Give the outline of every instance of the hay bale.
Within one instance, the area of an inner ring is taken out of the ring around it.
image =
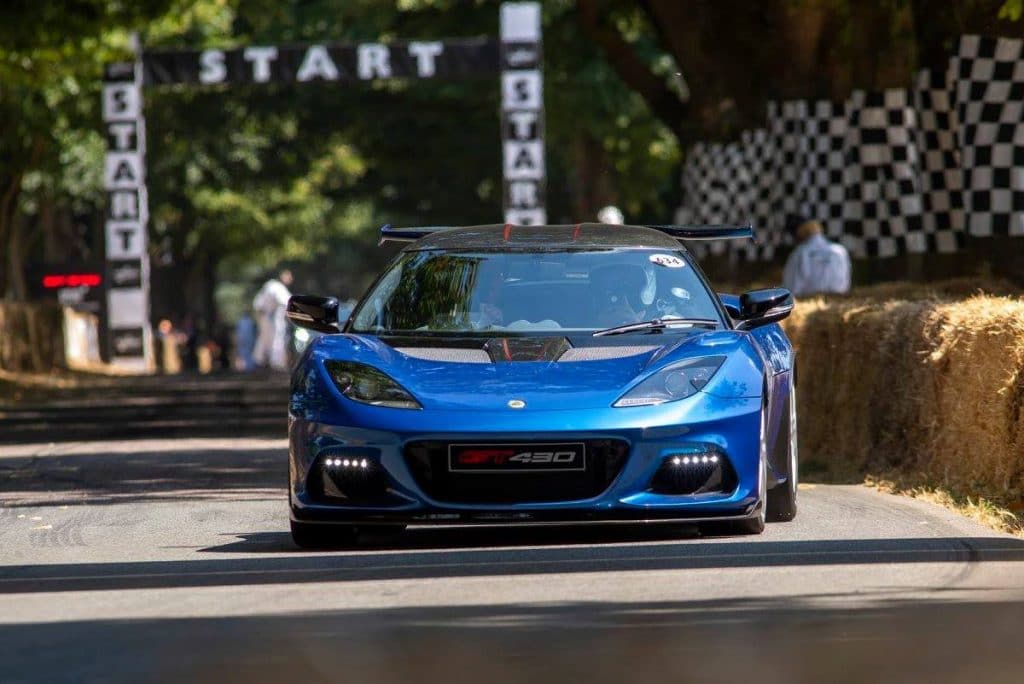
[[[916,422],[920,398],[918,386],[925,383],[920,356],[923,320],[929,304],[925,302],[876,302],[816,299],[800,303],[786,328],[797,349],[802,452],[813,461],[821,461],[831,469],[851,467],[861,470],[880,467],[903,459],[908,446],[921,432]]]
[[[964,299],[977,294],[986,294],[996,296],[1012,296],[1021,294],[1021,289],[1005,279],[977,276],[979,277],[964,277],[923,283],[902,281],[889,282],[855,288],[847,297],[855,299],[889,300],[952,299]]]
[[[1024,299],[977,296],[960,302],[950,302],[937,307],[930,320],[931,350],[926,359],[934,385],[934,406],[928,408],[934,415],[929,431],[929,453],[920,462],[929,475],[954,486],[982,491],[1019,492],[1024,484],[1024,438],[1021,412],[1024,390]]]
[[[844,297],[811,299],[799,302],[793,315],[783,324],[797,348],[801,453],[806,464],[821,466],[834,475],[848,473],[877,474],[893,468],[918,474],[930,481],[987,496],[1016,497],[1024,486],[1024,299],[978,295],[960,301],[936,297],[933,292],[902,300]]]

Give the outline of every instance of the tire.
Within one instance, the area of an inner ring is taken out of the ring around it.
[[[792,381],[790,391],[789,411],[790,415],[788,455],[789,461],[789,476],[786,483],[776,487],[768,492],[767,518],[769,522],[788,522],[793,520],[797,515],[798,473],[799,462],[798,455],[798,443],[796,403],[796,384]]]
[[[354,526],[346,525],[314,524],[298,522],[291,520],[290,525],[291,534],[294,544],[303,549],[341,549],[355,546],[357,542],[357,530]]]

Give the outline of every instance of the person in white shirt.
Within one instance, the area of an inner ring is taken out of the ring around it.
[[[253,300],[253,307],[258,328],[258,335],[252,358],[257,366],[270,367],[279,370],[287,369],[287,355],[288,328],[285,313],[286,305],[291,294],[288,287],[293,281],[292,273],[287,269],[280,273],[279,279],[271,278],[263,285]]]
[[[822,225],[817,221],[800,217],[790,223],[795,227],[799,244],[789,256],[785,265],[783,276],[783,284],[796,297],[807,297],[819,294],[845,293],[849,291],[851,284],[851,264],[848,251],[843,245],[830,241],[825,237]]]
[[[612,225],[624,225],[624,216],[621,210],[617,207],[613,205],[608,205],[599,210],[597,214],[597,221],[600,223]]]

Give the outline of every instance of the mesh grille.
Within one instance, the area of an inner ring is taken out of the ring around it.
[[[396,347],[397,351],[409,356],[425,360],[447,362],[472,363],[492,363],[488,353],[482,349],[431,347]]]
[[[607,346],[605,347],[578,347],[567,350],[557,361],[561,362],[582,361],[593,361],[620,358],[651,352],[659,347],[653,346]]]

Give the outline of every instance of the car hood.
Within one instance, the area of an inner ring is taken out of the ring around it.
[[[665,366],[684,359],[705,356],[727,356],[727,360],[703,391],[722,396],[760,396],[761,363],[745,332],[713,331],[693,334],[630,335],[628,339],[594,345],[593,338],[580,339],[542,338],[533,341],[549,345],[553,339],[562,345],[543,360],[510,360],[484,351],[479,344],[474,348],[446,346],[443,340],[416,340],[415,344],[388,342],[374,336],[345,334],[320,337],[310,350],[317,361],[342,360],[368,364],[386,373],[413,394],[425,409],[462,410],[507,409],[511,399],[525,402],[524,410],[568,410],[611,406],[628,388]],[[520,337],[514,343],[530,343]]]

